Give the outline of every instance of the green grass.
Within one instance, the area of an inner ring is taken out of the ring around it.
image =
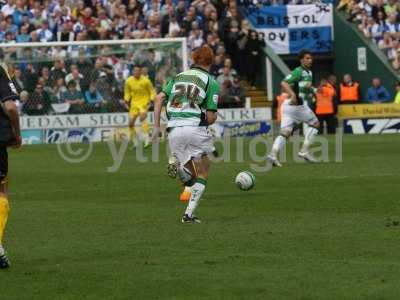
[[[138,163],[132,151],[126,156],[119,172],[109,173],[105,169],[113,164],[106,144],[97,144],[91,157],[81,164],[69,164],[60,159],[55,145],[31,146],[11,154],[11,213],[7,230],[6,245],[13,264],[11,269],[0,272],[0,299],[275,299],[398,299],[400,294],[400,257],[399,244],[400,226],[387,226],[400,218],[400,154],[400,135],[379,136],[344,136],[343,163],[303,164],[288,162],[281,168],[265,173],[256,173],[256,187],[248,192],[238,191],[232,180],[239,170],[249,169],[249,154],[245,154],[246,162],[219,163],[213,167],[207,191],[198,211],[204,224],[184,225],[179,222],[184,206],[176,199],[179,193],[177,184],[165,176],[166,155],[162,156],[160,163]]]

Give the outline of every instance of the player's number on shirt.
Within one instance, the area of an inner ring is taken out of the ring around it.
[[[175,86],[175,91],[174,97],[171,103],[173,107],[178,107],[176,108],[182,107],[182,98],[185,97],[189,102],[191,108],[195,108],[196,101],[200,93],[200,89],[197,87],[192,85],[178,84],[176,85]]]

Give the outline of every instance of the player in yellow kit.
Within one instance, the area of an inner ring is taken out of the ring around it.
[[[129,121],[130,137],[135,147],[137,143],[135,127],[136,119],[139,117],[141,124],[142,129],[145,136],[144,146],[146,147],[150,144],[149,131],[149,126],[146,119],[149,105],[154,98],[156,94],[153,86],[151,82],[148,77],[142,75],[141,66],[135,65],[133,71],[133,75],[128,78],[125,83],[124,92],[124,99],[129,107],[129,111],[130,119]]]

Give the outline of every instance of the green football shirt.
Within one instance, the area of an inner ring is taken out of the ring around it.
[[[313,100],[315,94],[315,90],[312,84],[313,79],[312,77],[312,73],[310,70],[306,69],[302,66],[299,66],[290,73],[284,80],[286,82],[291,86],[297,97],[298,101],[298,105],[302,105],[304,101],[310,104],[314,101]]]
[[[199,126],[202,120],[202,113],[208,110],[217,112],[218,96],[220,88],[217,82],[209,73],[202,69],[194,67],[177,75],[172,79],[162,88],[167,97],[167,107],[168,127],[193,126]]]

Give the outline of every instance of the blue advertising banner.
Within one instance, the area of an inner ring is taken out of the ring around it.
[[[319,3],[320,4],[304,5],[266,6],[261,8],[252,6],[244,9],[245,14],[252,25],[258,32],[264,35],[266,43],[278,54],[295,54],[304,49],[319,53],[332,52],[333,30],[333,8],[331,4],[327,4]]]
[[[396,133],[400,133],[400,118],[388,118],[386,119],[348,119],[343,121],[344,132],[352,134],[375,134]]]

